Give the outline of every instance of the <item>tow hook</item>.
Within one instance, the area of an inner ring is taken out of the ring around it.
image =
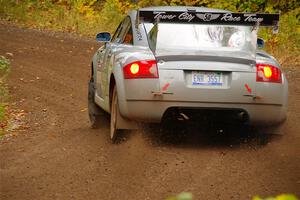
[[[242,96],[250,97],[254,100],[259,100],[263,98],[260,96],[259,96],[252,94],[252,90],[250,86],[246,83],[245,85],[244,83],[244,86],[249,94],[246,94]]]
[[[250,97],[254,100],[259,100],[263,99],[263,97],[255,95],[250,94],[246,94],[242,96],[249,97]]]
[[[159,92],[152,91],[151,93],[155,96],[162,96],[166,94],[172,95],[173,93],[174,92],[169,92],[157,91]]]

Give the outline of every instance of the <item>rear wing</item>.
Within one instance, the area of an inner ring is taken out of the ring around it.
[[[206,12],[184,11],[150,11],[138,10],[137,15],[137,25],[141,22],[160,23],[176,23],[199,24],[209,24],[232,25],[255,26],[269,26],[273,27],[273,33],[278,33],[279,27],[279,14],[242,13],[220,12]]]

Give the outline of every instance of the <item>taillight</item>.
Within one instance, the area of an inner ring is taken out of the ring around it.
[[[278,83],[282,83],[282,79],[281,70],[278,68],[274,66],[266,64],[258,64],[260,63],[256,64],[256,70],[257,68],[256,77],[256,81],[259,82],[269,82]]]
[[[156,60],[149,60],[145,61],[137,61],[127,64],[124,68],[123,66],[124,78],[127,79],[148,78],[158,78],[158,73],[157,64]]]

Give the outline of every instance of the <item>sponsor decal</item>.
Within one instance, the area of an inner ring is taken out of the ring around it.
[[[204,21],[211,21],[216,19],[219,18],[220,14],[206,13],[204,14],[196,14],[196,16],[200,19]]]
[[[236,17],[238,16],[233,16],[232,13],[227,13],[222,15],[224,16],[222,18],[221,16],[221,21],[230,22],[237,22],[241,21],[241,17],[240,16]]]
[[[252,92],[252,90],[248,84],[246,84],[244,85],[249,94],[253,93]]]
[[[195,16],[187,12],[184,12],[178,15],[179,14],[167,14],[164,12],[154,12],[155,16],[154,15],[154,19],[159,21],[162,20],[171,20],[177,18],[179,20],[184,21],[188,21],[188,22],[192,21],[195,17]]]
[[[138,27],[135,28],[137,38],[140,42],[143,38],[142,37],[142,35]]]
[[[162,92],[163,92],[167,91],[168,87],[169,89],[170,83],[166,83],[162,88]]]
[[[244,14],[245,19],[243,20],[246,22],[252,22],[261,23],[263,20],[263,18],[260,18],[255,15],[257,14]]]
[[[211,24],[227,24],[240,25],[253,26],[257,24],[261,26],[273,26],[278,27],[279,14],[273,14],[241,13],[234,13],[228,12],[224,13],[208,12],[191,12],[187,11],[183,12],[173,11],[138,11],[140,12],[139,16],[142,21],[150,22],[154,23],[155,21],[159,22],[178,23],[188,23]]]
[[[233,14],[231,13],[225,13],[221,15],[221,14],[206,13],[204,14],[196,14],[196,16],[204,21],[211,21],[217,19],[221,16],[220,20],[222,21],[229,22],[239,22],[242,20],[241,16],[233,16]],[[263,18],[257,17],[256,14],[244,14],[243,19],[244,22],[246,22],[261,23],[263,20]]]
[[[193,15],[186,12],[181,14],[178,16],[179,21],[180,20],[184,20],[189,22],[195,18],[195,16],[193,16]]]
[[[169,19],[169,20],[173,19],[177,17],[177,15],[169,14],[165,14],[165,12],[154,12],[155,16],[154,15],[154,19],[160,21],[160,20],[164,20]]]
[[[263,17],[257,17],[256,14],[248,14],[248,13],[241,15],[239,15],[231,13],[221,13],[223,14],[217,13],[191,13],[185,12],[178,14],[171,14],[164,12],[154,12],[154,19],[158,21],[170,20],[174,20],[176,19],[180,21],[184,21],[191,22],[195,17],[195,16],[201,20],[207,22],[220,19],[218,20],[222,21],[227,22],[241,22],[241,21],[253,23],[259,23],[263,21]]]

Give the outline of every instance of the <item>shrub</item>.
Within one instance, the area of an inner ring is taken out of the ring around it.
[[[300,8],[288,12],[288,13],[281,15],[280,22],[280,27],[279,34],[275,35],[275,36],[271,34],[271,30],[263,30],[260,35],[265,39],[266,43],[266,50],[276,57],[281,64],[282,64],[284,68],[291,68],[300,67],[300,26],[299,21],[300,17],[299,12],[300,14]]]
[[[0,56],[0,137],[2,134],[2,125],[5,124],[6,118],[6,109],[7,107],[5,103],[7,99],[8,95],[8,91],[5,83],[5,79],[8,73],[10,68],[9,69],[10,64],[9,60],[4,57],[5,56]]]

